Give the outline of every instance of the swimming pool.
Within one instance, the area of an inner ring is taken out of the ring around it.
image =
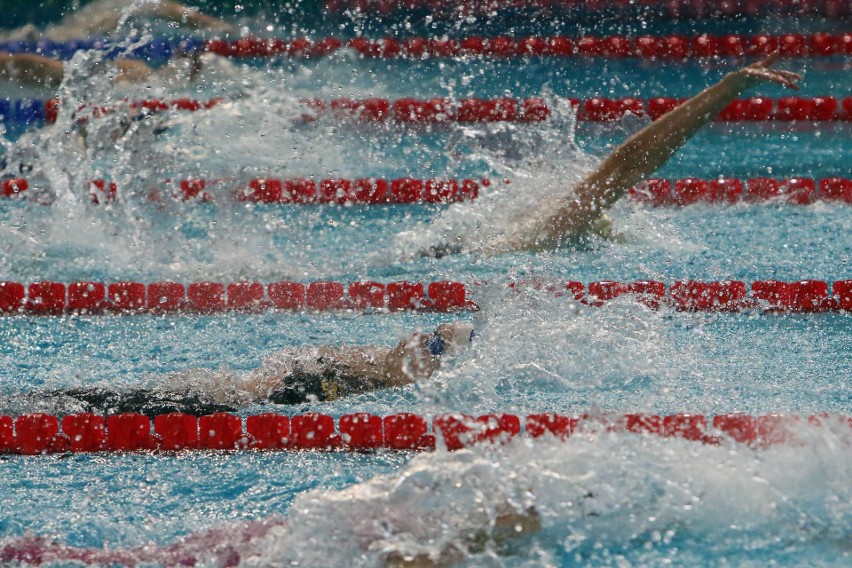
[[[474,321],[482,338],[466,356],[426,384],[275,411],[289,414],[317,410],[337,417],[347,413],[559,413],[850,414],[852,325],[849,314],[684,313],[665,308],[655,311],[625,297],[597,309],[535,290],[509,291],[509,280],[597,280],[850,279],[852,207],[824,201],[801,207],[779,202],[652,208],[624,200],[611,212],[622,239],[548,253],[411,259],[406,253],[460,231],[472,236],[505,227],[529,200],[555,194],[644,120],[630,117],[612,124],[576,124],[566,107],[542,124],[443,125],[431,128],[300,120],[303,97],[687,96],[738,64],[735,60],[672,63],[601,59],[366,61],[346,51],[319,60],[234,63],[218,61],[195,87],[114,87],[101,75],[69,82],[59,94],[100,104],[128,97],[224,97],[228,103],[199,113],[169,113],[139,125],[139,131],[109,141],[110,119],[93,128],[85,152],[57,129],[21,139],[35,149],[34,196],[40,187],[51,206],[30,198],[0,203],[3,281],[137,280],[465,281],[482,311],[455,315],[266,312],[262,314],[0,317],[3,414],[31,412],[16,396],[27,389],[205,380],[204,370],[244,373],[273,350],[307,344],[392,344],[408,332],[458,318]],[[237,550],[244,565],[377,565],[383,550],[436,551],[463,526],[481,524],[504,501],[535,505],[543,530],[506,547],[491,543],[465,560],[468,566],[763,564],[839,565],[849,560],[852,517],[848,431],[804,427],[805,445],[754,449],[735,444],[708,446],[676,439],[598,432],[574,437],[568,442],[519,440],[498,449],[426,454],[263,453],[103,454],[0,456],[0,542],[13,542],[28,531],[72,546],[127,549],[151,542],[165,545],[193,532],[271,517],[286,517],[286,526]],[[479,201],[448,206],[410,205],[333,207],[151,201],[145,198],[157,179],[193,177],[250,179],[254,177],[459,177],[511,179],[510,186],[492,185]],[[850,176],[849,123],[715,125],[704,130],[660,172],[660,177]],[[750,18],[725,22],[649,22],[651,33],[835,31],[843,24],[816,19]],[[790,60],[783,66],[806,72],[801,94],[847,96],[852,90],[849,56]],[[643,23],[603,18],[574,24],[528,24],[537,31],[637,34]],[[91,205],[82,181],[97,176],[115,180],[125,193],[114,204]],[[526,27],[498,19],[449,28],[456,33],[523,34]],[[317,38],[339,32],[332,20],[315,22]],[[781,89],[766,87],[760,94],[783,97]],[[416,20],[411,35],[432,30]],[[84,70],[88,57],[80,53],[73,63]],[[244,417],[269,408],[243,409]]]

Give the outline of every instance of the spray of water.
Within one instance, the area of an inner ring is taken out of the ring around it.
[[[697,562],[710,557],[738,564],[759,565],[758,559],[796,549],[800,560],[827,566],[848,556],[848,535],[852,527],[852,496],[848,477],[852,440],[845,420],[826,418],[819,427],[803,423],[795,433],[797,443],[754,449],[727,442],[715,447],[682,440],[583,429],[566,442],[546,437],[535,440],[518,439],[504,446],[416,456],[398,473],[379,476],[339,491],[314,490],[299,495],[286,518],[236,524],[187,536],[170,546],[107,550],[77,549],[31,536],[0,542],[0,558],[5,562],[24,561],[38,564],[76,561],[85,565],[153,563],[171,565],[191,562],[199,566],[312,566],[327,565],[378,566],[416,559],[444,565],[491,566],[559,566],[568,563],[584,564]]]
[[[554,97],[547,102],[553,113],[547,126],[531,128],[513,125],[500,125],[481,128],[459,128],[451,139],[450,150],[458,165],[467,161],[484,164],[496,174],[495,179],[512,179],[511,185],[498,182],[473,203],[457,204],[443,211],[430,222],[400,233],[396,241],[398,255],[409,258],[428,253],[446,254],[454,252],[495,253],[506,249],[511,243],[532,246],[547,213],[569,196],[571,186],[580,181],[595,163],[595,159],[582,151],[574,138],[576,114],[569,104]]]
[[[346,559],[365,566],[375,565],[378,559],[392,557],[445,557],[450,550],[463,555],[469,565],[524,565],[528,561],[557,566],[569,559],[581,563],[624,554],[629,562],[658,562],[677,554],[677,546],[685,541],[705,542],[717,557],[737,556],[745,545],[753,550],[771,550],[809,542],[830,543],[841,556],[852,521],[848,476],[850,461],[848,429],[838,423],[836,428],[806,430],[807,447],[781,447],[760,452],[731,446],[711,447],[675,440],[595,433],[581,434],[565,445],[558,441],[516,442],[489,454],[469,451],[417,457],[399,474],[376,478],[340,492],[315,492],[300,496],[292,508],[286,528],[269,541],[269,551],[258,564],[300,562],[306,565]],[[498,519],[511,515],[515,539],[501,533]],[[318,544],[332,539],[342,546],[333,552]]]
[[[632,299],[625,298],[600,308],[590,307],[572,299],[559,280],[529,276],[512,289],[501,281],[479,289],[477,297],[482,309],[476,320],[479,335],[470,351],[432,380],[420,385],[422,396],[432,404],[435,411],[445,410],[489,412],[507,408],[528,412],[545,409],[561,411],[596,406],[604,396],[611,405],[649,410],[677,407],[676,401],[684,394],[683,380],[701,357],[690,349],[675,349],[666,312],[654,311]]]
[[[620,555],[638,564],[670,561],[681,541],[701,542],[720,555],[821,541],[842,551],[852,527],[849,430],[813,429],[806,432],[807,445],[757,451],[729,445],[718,447],[612,433],[583,433],[566,445],[550,440],[518,441],[489,453],[477,450],[417,457],[398,474],[373,479],[340,492],[309,492],[297,498],[286,523],[242,539],[232,550],[246,565],[378,565],[385,559],[456,554],[470,564],[558,565],[566,561],[613,561]],[[235,178],[320,171],[349,175],[354,159],[376,159],[377,147],[346,147],[352,125],[320,120],[305,125],[298,99],[313,79],[211,61],[207,67],[215,95],[228,94],[230,101],[202,113],[165,115],[127,123],[126,114],[114,113],[79,126],[79,116],[121,98],[187,95],[166,79],[155,79],[149,88],[116,87],[109,77],[115,71],[95,53],[79,53],[69,62],[59,94],[64,103],[56,125],[6,143],[10,161],[31,163],[43,183],[34,193],[54,206],[0,224],[0,238],[12,244],[0,269],[24,276],[43,277],[45,267],[57,262],[60,273],[149,274],[175,278],[318,275],[364,263],[387,262],[386,256],[355,254],[356,260],[318,257],[308,242],[317,233],[298,229],[323,223],[320,209],[284,216],[272,211],[257,211],[252,224],[245,223],[245,207],[218,198],[215,213],[177,201],[145,202],[166,177],[201,174]],[[561,410],[554,401],[571,398],[579,410],[596,409],[596,396],[604,390],[615,407],[650,410],[688,400],[680,382],[694,368],[696,354],[675,349],[664,312],[657,314],[627,299],[593,310],[545,291],[527,290],[513,297],[502,284],[479,293],[481,340],[464,356],[416,390],[424,410]],[[453,129],[445,153],[451,169],[478,162],[513,184],[492,186],[474,203],[456,204],[397,238],[392,251],[394,259],[409,259],[434,248],[478,254],[500,251],[502,243],[534,237],[543,212],[554,206],[595,164],[574,140],[574,112],[552,99],[553,119],[533,129],[508,125]],[[234,401],[244,394],[227,390],[235,376],[229,371],[179,374],[177,383],[195,389],[213,389]],[[105,176],[123,188],[115,204],[93,206],[86,181]],[[664,222],[641,234],[655,244],[673,240]],[[518,538],[502,535],[499,520],[512,513],[518,517]],[[620,212],[630,217],[625,230],[638,234],[655,220]],[[276,233],[291,233],[295,246],[281,250],[270,245]],[[312,72],[343,73],[337,59]],[[196,550],[198,560],[213,565],[223,561]],[[363,85],[371,95],[381,94],[381,86]]]

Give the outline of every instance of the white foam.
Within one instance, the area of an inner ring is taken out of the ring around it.
[[[557,399],[568,405],[597,403],[603,392],[610,403],[642,410],[677,406],[683,395],[683,380],[703,357],[694,350],[674,345],[673,324],[665,311],[651,310],[631,297],[620,298],[601,307],[591,307],[578,302],[566,291],[561,280],[528,274],[516,277],[508,277],[522,284],[510,289],[504,281],[474,288],[475,299],[482,309],[475,321],[479,337],[474,340],[474,348],[431,380],[420,384],[421,395],[436,409],[491,411],[505,408],[508,399],[513,407],[529,410]]]
[[[501,124],[459,128],[449,151],[455,155],[455,146],[472,148],[472,152],[459,153],[457,159],[486,162],[496,173],[492,186],[482,191],[478,200],[451,205],[432,220],[400,233],[396,241],[397,253],[404,257],[413,257],[436,246],[447,245],[471,252],[499,252],[509,243],[525,243],[529,246],[539,233],[547,214],[571,195],[571,187],[591,171],[598,159],[585,153],[575,141],[576,113],[569,104],[552,96],[547,102],[553,113],[548,122],[531,127],[512,124]],[[511,184],[502,183],[502,179],[511,179]]]
[[[314,491],[299,496],[291,507],[286,528],[264,540],[260,555],[247,565],[376,565],[389,554],[438,557],[450,548],[469,550],[472,532],[485,550],[465,553],[470,566],[494,563],[496,553],[515,557],[511,565],[543,558],[557,566],[560,557],[575,555],[576,561],[609,551],[661,549],[658,561],[671,554],[674,539],[694,539],[711,544],[717,557],[738,553],[745,547],[770,549],[814,544],[842,550],[852,526],[852,486],[848,479],[852,458],[848,426],[834,430],[824,427],[808,431],[808,445],[755,450],[740,446],[708,446],[680,440],[622,434],[579,434],[566,443],[548,439],[516,441],[491,453],[477,450],[417,456],[399,473],[375,478],[340,491]],[[537,512],[542,530],[508,544],[491,541],[497,517],[508,512],[527,515]]]

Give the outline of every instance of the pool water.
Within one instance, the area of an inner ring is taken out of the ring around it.
[[[0,413],[18,414],[46,409],[19,395],[27,390],[96,384],[120,387],[213,380],[244,374],[277,349],[323,344],[391,345],[410,332],[461,318],[475,323],[479,337],[470,351],[432,378],[414,386],[296,407],[251,406],[239,412],[397,413],[655,413],[847,414],[852,410],[852,314],[688,313],[650,309],[625,297],[597,309],[533,290],[509,291],[510,280],[599,280],[852,279],[852,206],[825,202],[802,207],[779,203],[652,208],[623,200],[610,212],[620,238],[552,252],[418,258],[410,252],[459,235],[469,242],[510,227],[533,201],[562,194],[613,146],[647,122],[634,116],[606,126],[581,123],[555,97],[687,96],[711,83],[743,61],[641,62],[637,60],[370,61],[345,52],[312,61],[212,62],[197,85],[113,86],[103,73],[88,74],[98,53],[77,53],[58,96],[98,104],[126,97],[224,97],[227,102],[204,112],[163,114],[115,137],[111,117],[91,127],[86,149],[66,131],[72,110],[64,107],[56,127],[5,138],[6,155],[26,158],[33,167],[33,198],[0,202],[0,279],[16,281],[299,280],[468,281],[481,312],[459,314],[266,313],[262,314],[0,317]],[[29,533],[75,547],[119,549],[170,543],[200,531],[272,517],[286,522],[253,543],[234,544],[243,565],[375,566],[389,549],[415,554],[440,551],[471,526],[487,526],[507,503],[537,510],[542,530],[504,544],[491,542],[462,561],[469,566],[674,565],[844,565],[852,554],[852,456],[849,429],[803,426],[804,445],[756,449],[614,433],[583,433],[566,442],[518,440],[502,448],[428,454],[256,453],[0,456],[0,546]],[[459,177],[510,179],[511,185],[494,184],[475,202],[447,206],[325,207],[234,203],[213,187],[215,203],[151,202],[145,197],[166,178],[195,177],[247,180],[256,177]],[[716,124],[705,129],[659,172],[659,177],[851,176],[852,129],[847,124]],[[305,124],[300,98],[313,97],[546,96],[559,108],[549,122],[531,125],[444,125],[430,128],[359,124],[323,118]],[[501,34],[508,33],[613,33],[837,31],[839,22],[788,18],[695,22],[584,20],[579,25],[493,20],[434,27],[416,19],[408,32],[398,22],[311,20],[311,35],[407,33]],[[852,89],[849,57],[784,60],[780,66],[804,73],[802,96],[848,96]],[[116,203],[92,205],[82,182],[95,177],[114,179],[122,190]],[[784,97],[781,87],[766,86],[754,93]],[[253,30],[266,22],[246,18]]]

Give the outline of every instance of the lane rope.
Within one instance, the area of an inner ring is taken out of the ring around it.
[[[362,178],[354,179],[340,178],[316,180],[308,178],[257,178],[241,184],[233,180],[190,178],[179,180],[166,180],[154,188],[149,189],[146,197],[149,201],[161,202],[168,198],[182,201],[215,202],[213,189],[223,185],[236,186],[226,194],[236,202],[299,205],[341,205],[444,204],[477,199],[481,188],[486,188],[497,182],[487,179],[476,180],[470,179]],[[743,179],[723,177],[708,179],[689,177],[677,179],[650,179],[632,188],[627,195],[635,201],[652,206],[684,206],[698,203],[721,204],[774,201],[806,206],[818,201],[852,204],[852,178],[830,177],[819,179],[800,177],[780,179],[763,177]],[[118,184],[102,179],[88,181],[87,187],[92,203],[113,202],[118,196]],[[2,181],[0,197],[25,198],[30,192],[31,182],[25,178],[10,178]],[[511,180],[502,180],[507,185]]]
[[[262,312],[268,310],[313,311],[364,311],[381,313],[403,311],[440,312],[474,311],[479,309],[470,298],[471,287],[456,281],[436,281],[428,283],[405,281],[391,282],[359,281],[346,284],[333,281],[260,283],[247,281],[225,283],[208,281],[185,283],[166,281],[147,283],[133,281],[105,282],[83,281],[67,283],[45,280],[26,284],[10,281],[0,282],[0,315],[24,315],[178,313]],[[666,305],[678,311],[720,311],[801,312],[810,313],[852,311],[852,279],[837,279],[831,286],[825,280],[802,280],[798,281],[760,280],[748,284],[738,280],[713,281],[679,280],[668,285],[656,280],[590,282],[587,286],[577,280],[558,283],[527,280],[509,282],[508,287],[518,292],[528,289],[541,290],[568,301],[598,307],[620,296],[629,295],[654,310]]]
[[[428,417],[411,413],[378,416],[367,413],[346,414],[336,420],[328,414],[309,413],[292,416],[269,413],[248,416],[244,421],[237,415],[224,413],[196,416],[180,413],[157,415],[153,419],[141,414],[127,413],[104,416],[86,413],[59,417],[47,414],[31,414],[14,417],[0,415],[0,453],[35,455],[63,452],[117,452],[215,450],[319,450],[323,451],[434,450],[440,440],[450,451],[478,445],[503,444],[520,435],[535,439],[549,434],[565,441],[582,432],[609,432],[632,433],[684,439],[707,444],[718,444],[728,441],[759,447],[778,445],[805,445],[800,432],[803,427],[852,428],[852,417],[827,414],[810,416],[725,414],[714,416],[695,414],[677,414],[666,416],[635,414],[572,417],[554,413],[544,413],[521,416],[510,414],[489,414],[476,417],[463,414],[436,415],[430,422]]]
[[[354,99],[342,98],[332,100],[314,99],[301,100],[305,107],[304,121],[308,122],[324,117],[365,122],[391,122],[413,124],[505,122],[532,123],[546,121],[552,112],[545,100],[539,97],[482,99],[478,98],[449,99],[437,97],[429,99],[403,98],[392,100],[381,98]],[[741,122],[815,122],[852,120],[852,96],[841,98],[829,96],[807,97],[789,96],[775,99],[767,97],[753,97],[733,100],[715,120]],[[604,97],[595,97],[587,99],[570,98],[564,99],[576,109],[578,121],[605,122],[619,120],[630,114],[655,120],[673,109],[686,99],[659,97],[646,99],[630,97],[613,99]],[[81,123],[117,112],[139,112],[143,116],[171,110],[192,112],[214,108],[224,102],[221,98],[202,100],[179,98],[124,101],[111,105],[81,105],[74,114],[75,121]],[[56,123],[59,112],[59,100],[22,99],[13,101],[0,99],[0,117],[9,125],[25,126]]]
[[[386,14],[401,11],[433,11],[445,14],[494,16],[495,12],[513,12],[529,10],[539,11],[588,13],[598,15],[602,12],[629,17],[638,15],[674,18],[700,18],[769,15],[818,15],[829,18],[839,18],[852,13],[852,8],[843,0],[735,0],[724,2],[708,2],[704,0],[515,0],[508,2],[493,0],[476,0],[464,2],[449,0],[324,0],[325,10],[331,13],[353,12]]]
[[[506,36],[491,37],[471,36],[460,38],[436,38],[414,37],[400,40],[393,38],[369,39],[361,37],[348,40],[329,37],[318,40],[303,38],[292,39],[249,37],[235,40],[213,39],[204,43],[202,49],[222,56],[240,58],[261,58],[283,56],[298,58],[313,58],[325,56],[345,48],[352,49],[365,58],[400,58],[415,59],[457,57],[526,58],[551,57],[583,57],[638,58],[654,60],[679,60],[695,58],[741,57],[760,57],[779,51],[782,57],[826,57],[852,54],[852,34],[815,33],[811,34],[786,33],[777,35],[757,34],[749,36],[736,34],[714,35],[669,35],[663,36],[643,35],[632,37],[622,35],[569,37],[563,36],[538,36],[517,38]]]
[[[232,40],[226,39],[158,38],[129,50],[102,38],[82,39],[60,42],[44,39],[35,42],[19,41],[0,42],[0,51],[12,53],[33,53],[68,61],[78,50],[96,50],[104,53],[108,58],[127,57],[158,61],[163,61],[174,55],[207,52],[234,58],[267,58],[271,57],[316,58],[330,55],[341,49],[352,49],[364,58],[404,58],[413,59],[459,57],[525,58],[556,57],[580,57],[639,58],[654,60],[680,60],[692,58],[745,57],[761,57],[777,51],[786,58],[847,56],[852,54],[852,33],[819,33],[810,34],[788,33],[779,34],[669,35],[639,35],[634,37],[621,35],[569,37],[565,36],[495,37],[470,36],[458,38],[409,37],[404,39],[388,38],[371,39],[360,37],[351,39],[331,37],[314,39],[308,38],[248,37]]]

